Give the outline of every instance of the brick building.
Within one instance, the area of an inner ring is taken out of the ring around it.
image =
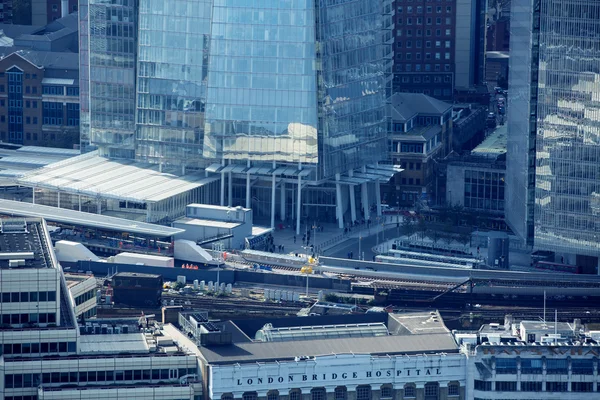
[[[434,2],[427,0],[395,0],[394,58],[394,79],[393,86],[394,92],[422,93],[441,99],[451,99],[453,91],[454,67],[455,19],[455,0]]]

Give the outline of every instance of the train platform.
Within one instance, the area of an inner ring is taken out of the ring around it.
[[[364,238],[372,236],[381,232],[384,227],[387,229],[393,224],[397,224],[397,219],[401,223],[403,217],[385,215],[369,225],[366,224],[340,229],[336,223],[322,223],[316,222],[312,224],[302,224],[301,235],[296,235],[293,227],[282,223],[278,225],[272,233],[274,240],[275,249],[274,252],[285,254],[296,254],[321,255],[326,254],[328,250],[345,242],[356,242],[360,237]],[[359,259],[358,251],[352,246],[348,248],[348,253],[352,252],[352,258]],[[310,236],[310,241],[307,243],[308,236]],[[280,250],[279,245],[284,247]]]

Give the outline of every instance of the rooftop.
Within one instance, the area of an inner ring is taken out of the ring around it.
[[[181,229],[164,226],[97,214],[75,211],[67,209],[8,200],[4,200],[0,199],[0,214],[5,215],[43,218],[49,221],[60,223],[96,228],[108,231],[122,232],[126,232],[157,237],[169,237],[185,231]]]
[[[44,268],[55,268],[49,253],[49,246],[52,246],[47,241],[43,226],[41,220],[37,220],[21,218],[19,219],[5,219],[1,220],[0,239],[0,269]]]
[[[181,218],[175,221],[175,223],[189,225],[193,225],[200,226],[217,228],[226,229],[232,229],[238,227],[244,223],[238,222],[232,222],[213,220],[202,219],[192,218],[185,218]]]
[[[127,201],[146,203],[155,203],[200,187],[215,181],[220,177],[206,177],[202,174],[190,174],[181,177],[159,172],[159,166],[147,164],[126,160],[112,160],[98,156],[96,152],[91,152],[40,168],[18,179],[18,183],[24,186],[58,190],[74,194],[79,194],[95,198],[99,197]]]
[[[555,322],[551,321],[545,321],[547,322],[539,321],[521,321],[521,325],[525,330],[530,331],[550,331],[550,333],[553,333],[555,329]],[[564,322],[557,322],[556,327],[557,331],[572,331],[573,329],[572,325],[568,323]]]
[[[452,104],[447,103],[436,99],[421,93],[395,93],[390,97],[391,105],[391,116],[393,120],[401,120],[406,121],[419,114],[440,115],[452,109]]]
[[[133,334],[101,335],[81,335],[79,341],[79,354],[107,354],[130,353],[150,353],[149,347],[146,341],[144,334],[140,333],[131,333]]]
[[[16,54],[39,68],[69,70],[78,70],[78,54],[70,52],[57,52],[33,50],[21,47],[13,46],[9,47],[0,47],[0,59]]]
[[[240,362],[253,362],[283,360],[292,360],[297,357],[339,354],[370,354],[376,356],[403,354],[429,354],[458,352],[458,346],[437,312],[431,313],[420,313],[400,314],[374,313],[359,315],[312,316],[306,317],[270,319],[256,319],[252,321],[235,321],[227,326],[228,332],[239,331],[239,335],[231,335],[234,339],[232,344],[223,346],[203,346],[199,349],[205,359],[211,364],[228,364]],[[326,325],[330,327],[339,324],[378,324],[385,323],[391,334],[386,336],[376,336],[325,338],[312,335],[300,339],[281,342],[248,342],[247,337],[256,337],[256,332],[265,326],[265,320],[275,329],[290,328],[308,328]],[[245,338],[241,341],[236,341],[235,337]]]
[[[507,152],[507,125],[502,125],[496,129],[481,143],[472,150],[470,154],[483,156],[496,157]]]

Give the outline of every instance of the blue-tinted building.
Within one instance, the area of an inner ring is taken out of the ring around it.
[[[557,261],[592,268],[597,266],[600,253],[600,120],[599,113],[600,107],[600,2],[581,0],[513,0],[511,18],[511,52],[508,105],[507,202],[507,220],[513,230],[537,249],[554,251],[557,255]]]
[[[155,0],[119,0],[108,3],[98,0],[83,0],[80,5],[82,24],[81,45],[82,85],[82,147],[97,147],[101,156],[131,159],[160,165],[160,171],[181,174],[202,172],[221,175],[221,205],[242,205],[253,208],[257,217],[270,215],[272,227],[277,216],[281,221],[295,221],[298,231],[301,220],[338,221],[339,226],[368,217],[373,204],[379,204],[379,182],[388,180],[395,168],[377,163],[387,160],[387,128],[386,103],[391,83],[391,2],[350,1],[266,0],[259,2],[240,0],[178,0],[166,2]]]

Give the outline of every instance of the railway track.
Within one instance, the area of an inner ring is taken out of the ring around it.
[[[173,300],[176,304],[194,308],[216,309],[225,311],[248,310],[285,313],[295,313],[301,309],[304,303],[292,302],[275,303],[273,302],[265,302],[243,298],[238,299],[240,300],[222,299],[215,297],[205,297],[183,296],[168,294],[164,294],[163,299],[168,301]]]

